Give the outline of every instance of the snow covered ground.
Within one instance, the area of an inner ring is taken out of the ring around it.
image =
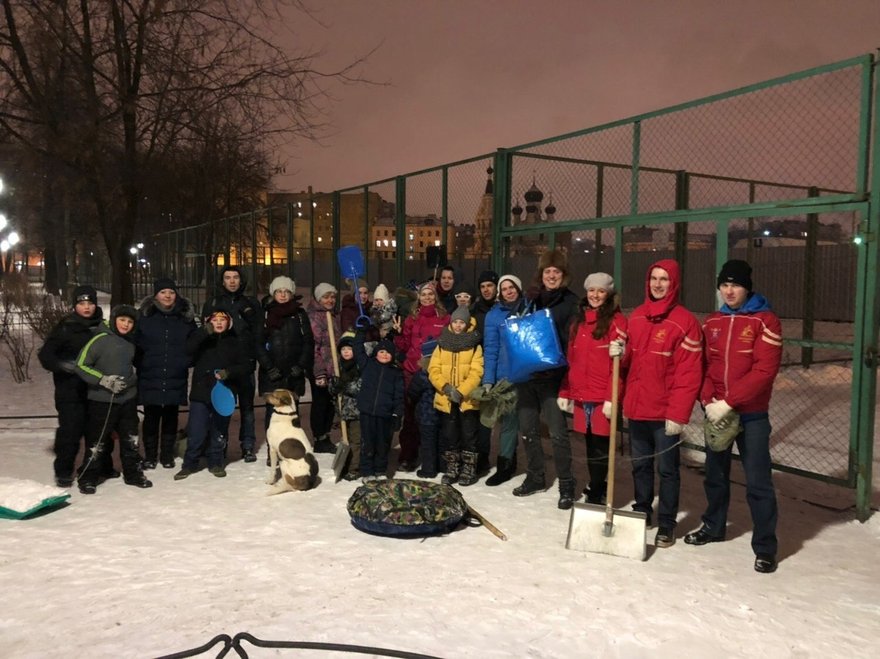
[[[570,514],[556,509],[556,489],[520,500],[509,493],[522,477],[494,489],[481,484],[461,489],[469,503],[510,537],[504,543],[483,528],[463,528],[447,536],[413,540],[388,539],[364,534],[350,525],[345,503],[357,484],[333,482],[329,455],[319,455],[324,480],[315,491],[266,497],[264,462],[243,464],[233,445],[227,479],[201,472],[180,483],[172,481],[172,469],[149,472],[156,486],[144,491],[111,480],[90,497],[73,490],[68,506],[28,520],[0,520],[0,647],[3,658],[159,656],[199,646],[218,634],[247,631],[262,639],[359,644],[447,657],[704,657],[761,655],[769,657],[869,657],[880,644],[880,576],[873,553],[880,544],[880,515],[863,524],[853,520],[853,492],[784,474],[776,475],[780,501],[780,569],[773,575],[753,572],[749,519],[738,465],[727,542],[695,548],[684,544],[680,536],[698,526],[703,503],[698,453],[684,470],[678,541],[671,549],[650,550],[645,563],[599,554],[575,553],[564,548]],[[53,419],[0,420],[0,476],[51,483]],[[0,417],[53,414],[50,378],[36,367],[31,382],[14,386],[6,371],[0,370]],[[247,646],[249,656],[344,656],[337,652],[258,649]],[[619,467],[618,507],[627,504],[632,482],[624,458]],[[578,473],[585,478],[583,442],[574,442]]]

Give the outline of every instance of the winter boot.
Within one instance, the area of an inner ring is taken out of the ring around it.
[[[478,476],[476,472],[476,468],[478,460],[478,453],[471,451],[462,451],[461,454],[462,465],[461,472],[458,483],[462,486],[468,486],[477,482]]]
[[[443,484],[450,485],[454,484],[458,479],[461,460],[461,454],[456,451],[446,451],[444,454],[444,458],[446,462],[446,472],[441,481]]]
[[[161,437],[160,452],[160,462],[163,468],[167,468],[170,469],[175,467],[175,454],[176,434],[172,434],[170,435],[164,435]]]
[[[572,479],[560,479],[558,485],[559,491],[558,509],[565,510],[571,509],[576,498],[575,495],[575,481]]]
[[[479,451],[477,453],[477,459],[475,472],[478,478],[486,475],[490,470],[490,465],[489,454]]]
[[[149,437],[145,436],[143,440],[144,458],[142,463],[144,470],[155,469],[158,459],[159,446],[158,437],[154,436]]]
[[[326,434],[317,438],[314,444],[313,453],[335,453],[336,449],[328,434]]]
[[[546,488],[545,482],[543,478],[537,479],[527,474],[526,478],[520,486],[514,488],[513,493],[514,496],[522,497],[529,496],[535,493],[544,491]]]
[[[499,455],[496,461],[496,472],[485,481],[486,486],[496,486],[508,481],[514,475],[516,467],[516,463],[515,459],[509,459]]]
[[[149,488],[153,486],[152,482],[146,478],[142,472],[137,472],[129,476],[125,476],[124,479],[125,484],[140,488]]]

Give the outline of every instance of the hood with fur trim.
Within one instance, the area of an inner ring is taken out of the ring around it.
[[[180,315],[184,320],[189,321],[195,320],[196,316],[196,310],[193,304],[187,299],[178,294],[176,298],[174,306],[169,310],[161,309],[153,296],[148,296],[143,299],[137,308],[141,316],[147,317],[151,316],[155,313],[163,313],[175,315]]]

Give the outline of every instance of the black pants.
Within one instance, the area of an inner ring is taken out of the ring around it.
[[[162,460],[173,459],[174,444],[178,428],[178,405],[144,405],[143,433],[144,455],[145,460],[156,463],[158,454],[161,432],[162,444]]]
[[[479,422],[479,412],[475,410],[462,411],[458,404],[452,403],[450,413],[440,413],[442,433],[445,439],[445,445],[449,450],[454,452],[465,451],[471,452],[475,451]]]
[[[141,472],[140,457],[137,450],[138,422],[136,399],[121,403],[88,401],[88,423],[86,433],[88,452],[84,462],[85,469],[79,477],[82,483],[97,484],[106,469],[106,456],[113,453],[111,433],[116,432],[120,442],[120,454],[125,480],[136,479]]]
[[[56,431],[54,446],[55,459],[53,467],[56,478],[67,479],[72,479],[76,457],[79,451],[80,443],[85,434],[87,421],[87,400],[69,402],[56,402],[56,407],[59,425]]]
[[[312,380],[311,385],[312,402],[310,412],[310,425],[313,438],[315,441],[329,434],[332,429],[335,413],[335,408],[332,395],[331,396],[327,387],[318,387]]]
[[[383,417],[360,413],[361,439],[360,472],[362,476],[369,476],[373,475],[382,476],[386,475],[388,464],[388,459],[393,433],[393,426],[391,417]]]

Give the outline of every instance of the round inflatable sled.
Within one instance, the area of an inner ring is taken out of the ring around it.
[[[451,486],[426,481],[389,479],[369,482],[357,488],[348,500],[347,507],[353,525],[363,531],[384,536],[401,537],[423,536],[448,532],[455,528],[468,513],[468,506],[461,494]]]

